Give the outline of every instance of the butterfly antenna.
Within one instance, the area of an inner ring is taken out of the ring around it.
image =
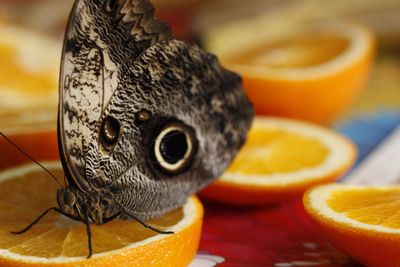
[[[9,143],[20,152],[28,158],[34,162],[39,166],[47,173],[62,187],[64,187],[59,181],[55,175],[54,175],[40,163],[36,160],[33,158],[19,147],[13,142],[5,135],[1,132],[0,131],[0,135]]]

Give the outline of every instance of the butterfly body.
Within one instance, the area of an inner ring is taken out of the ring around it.
[[[253,109],[242,89],[240,77],[222,67],[215,56],[204,51],[196,45],[177,40],[172,34],[169,27],[154,16],[154,8],[148,0],[76,0],[70,18],[65,37],[60,76],[58,127],[59,149],[68,186],[57,191],[58,208],[51,208],[69,217],[87,224],[90,256],[91,255],[90,224],[105,224],[115,219],[139,221],[146,226],[143,221],[158,217],[184,205],[189,196],[198,192],[223,173],[244,143],[253,118]],[[47,211],[32,224],[19,233],[24,232],[45,215]]]
[[[63,163],[70,185],[59,193],[59,202],[61,207],[83,220],[87,208],[91,222],[101,224],[109,218],[130,219],[130,213],[143,220],[154,218],[183,205],[189,195],[196,193],[221,174],[243,144],[253,115],[251,106],[242,90],[240,77],[222,68],[216,57],[205,52],[196,46],[175,39],[167,26],[154,17],[154,10],[150,2],[133,0],[117,1],[77,0],[73,9],[66,35],[61,76],[59,130]],[[174,170],[174,161],[165,168],[159,163],[164,160],[155,145],[160,145],[156,138],[168,127],[175,130],[185,144],[183,150],[190,149],[189,158],[178,170]],[[73,204],[62,202],[66,191],[75,196]],[[148,115],[145,121],[139,119],[142,114]]]

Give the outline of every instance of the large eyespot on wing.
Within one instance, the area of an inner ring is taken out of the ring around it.
[[[198,149],[198,142],[194,130],[179,121],[172,121],[167,123],[162,127],[160,129],[154,139],[151,153],[153,160],[153,164],[159,171],[168,175],[176,175],[185,171],[193,161]]]

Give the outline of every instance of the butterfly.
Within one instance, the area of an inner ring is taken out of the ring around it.
[[[88,236],[89,258],[92,253],[90,224],[102,225],[114,220],[134,220],[159,233],[170,234],[147,225],[144,221],[160,216],[182,206],[190,195],[194,194],[209,184],[226,169],[244,143],[253,118],[253,109],[241,86],[241,79],[238,75],[223,68],[216,57],[202,50],[196,45],[181,41],[174,37],[169,26],[155,17],[154,6],[147,0],[75,0],[65,35],[60,75],[58,127],[59,150],[68,185],[57,191],[58,207],[49,209],[18,234],[25,232],[52,210],[86,224]]]

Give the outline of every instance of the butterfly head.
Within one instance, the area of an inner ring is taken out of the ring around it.
[[[86,194],[79,190],[73,187],[69,187],[61,189],[57,192],[57,198],[58,204],[61,210],[65,214],[69,217],[76,220],[83,221],[89,220],[90,223],[97,224],[104,224],[106,221],[114,219],[118,213],[117,205],[114,205],[113,200],[113,196],[107,192],[101,193],[96,193]]]
[[[74,192],[70,190],[67,190],[67,188],[63,188],[57,191],[57,198],[58,204],[60,208],[64,213],[69,215],[71,217],[76,219],[81,218],[83,217],[83,213],[79,204],[78,199],[78,195]]]

